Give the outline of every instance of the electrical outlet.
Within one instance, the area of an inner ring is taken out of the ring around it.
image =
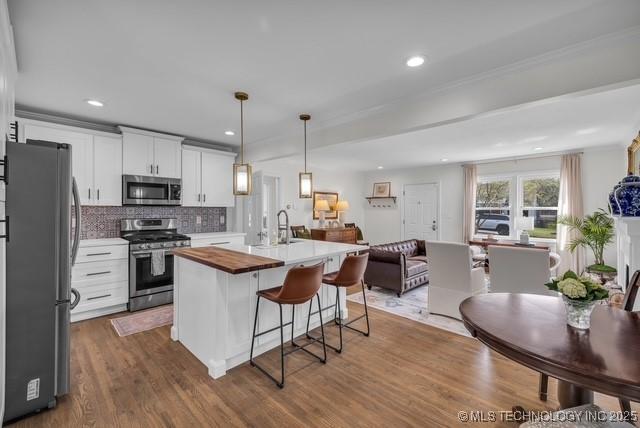
[[[202,217],[198,215],[197,217],[196,215],[196,223],[197,225],[201,225],[202,223]]]
[[[225,224],[225,216],[223,215],[221,216],[220,217],[220,224],[223,225]]]

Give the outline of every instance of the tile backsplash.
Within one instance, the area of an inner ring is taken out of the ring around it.
[[[127,218],[177,218],[178,233],[222,232],[226,231],[227,217],[227,209],[222,207],[152,207],[84,206],[81,209],[82,221],[80,235],[82,239],[111,238],[120,237],[120,220]],[[198,225],[198,216],[201,220]]]

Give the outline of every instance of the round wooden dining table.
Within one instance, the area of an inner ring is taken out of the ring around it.
[[[459,307],[464,324],[471,334],[490,348],[510,359],[534,370],[558,379],[558,399],[562,409],[593,403],[593,391],[638,402],[640,398],[640,312],[630,312],[604,305],[597,305],[592,313],[590,330],[579,330],[567,325],[564,304],[560,297],[526,294],[490,293],[466,298]]]

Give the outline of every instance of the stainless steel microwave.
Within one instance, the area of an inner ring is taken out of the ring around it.
[[[181,205],[181,180],[175,178],[129,175],[123,175],[122,184],[122,191],[123,205],[160,205],[164,206],[169,205],[177,206]]]

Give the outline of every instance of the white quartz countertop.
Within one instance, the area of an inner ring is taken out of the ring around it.
[[[229,244],[218,245],[218,247],[243,253],[265,257],[283,261],[285,265],[300,263],[316,259],[342,254],[348,252],[353,252],[367,250],[369,246],[338,243],[313,240],[300,240],[287,245],[279,245],[270,247]]]
[[[185,234],[192,239],[221,239],[226,237],[230,237],[245,236],[247,233],[239,232],[206,232],[202,233],[193,233]]]
[[[104,238],[100,239],[88,239],[80,240],[79,247],[90,247],[105,246],[124,245],[128,245],[129,242],[127,240],[120,238]]]

